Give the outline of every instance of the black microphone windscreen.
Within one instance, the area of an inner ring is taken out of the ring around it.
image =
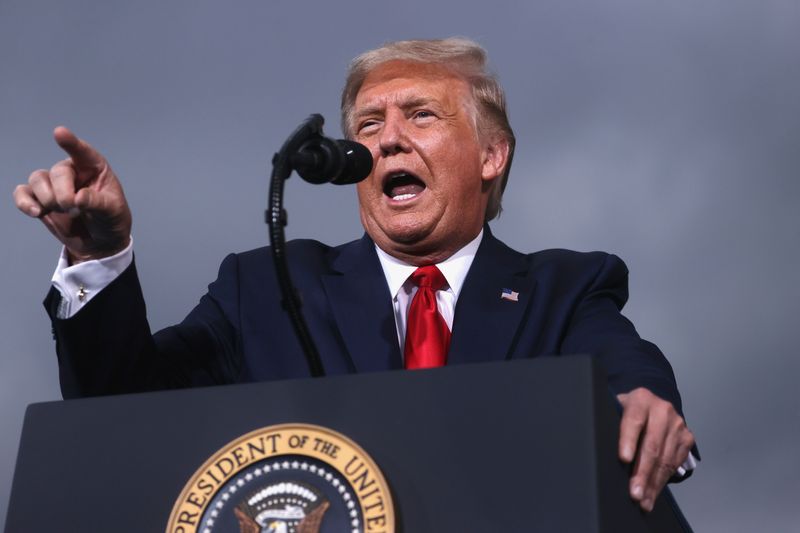
[[[357,142],[346,140],[337,140],[337,142],[343,150],[345,154],[345,167],[338,177],[330,182],[339,185],[351,184],[360,182],[368,176],[372,170],[373,164],[373,160],[371,152],[363,145]]]

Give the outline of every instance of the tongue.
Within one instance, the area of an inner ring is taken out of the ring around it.
[[[424,190],[424,186],[417,183],[407,184],[399,185],[391,187],[390,194],[391,198],[395,198],[402,195],[416,195],[420,193]]]

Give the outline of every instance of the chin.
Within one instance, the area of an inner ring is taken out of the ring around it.
[[[431,232],[424,231],[420,228],[402,228],[404,229],[385,232],[386,237],[393,242],[406,246],[411,246],[422,243],[428,236]]]
[[[402,254],[415,255],[421,252],[426,245],[426,240],[429,234],[423,231],[419,228],[383,228],[374,224],[373,226],[365,226],[367,233],[378,246],[391,255],[398,257],[398,254]]]
[[[362,224],[369,235],[377,242],[388,241],[397,243],[410,244],[427,237],[432,231],[431,225],[422,220],[424,215],[418,212],[392,213],[382,213],[383,216],[367,216],[362,211]]]

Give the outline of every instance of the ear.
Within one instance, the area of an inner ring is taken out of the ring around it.
[[[484,148],[482,166],[482,179],[486,182],[492,181],[502,175],[508,162],[509,152],[509,144],[501,135],[496,135],[489,139]]]

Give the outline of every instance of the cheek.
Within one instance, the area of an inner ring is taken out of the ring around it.
[[[383,195],[382,191],[372,183],[370,178],[367,179],[357,184],[356,188],[359,205],[359,211],[362,213],[372,213],[379,209],[380,203],[382,199]]]
[[[370,152],[374,161],[376,161],[380,158],[381,154],[379,145],[375,142],[370,141],[364,142],[365,141],[360,141],[362,145],[366,147]]]
[[[462,131],[455,134],[451,132],[437,132],[425,140],[421,149],[426,151],[432,162],[445,172],[457,173],[463,176],[467,173],[480,175],[480,166],[481,158],[479,149],[473,136],[469,131]]]
[[[358,199],[361,206],[363,206],[364,202],[368,196],[367,184],[370,178],[369,177],[364,181],[358,183],[356,187]]]

